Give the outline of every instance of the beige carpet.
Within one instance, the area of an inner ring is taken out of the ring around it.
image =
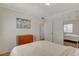
[[[10,52],[0,55],[1,56],[9,56]]]

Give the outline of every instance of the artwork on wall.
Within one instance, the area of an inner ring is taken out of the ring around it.
[[[31,21],[27,19],[20,18],[16,18],[16,28],[21,29],[30,29],[31,27]]]

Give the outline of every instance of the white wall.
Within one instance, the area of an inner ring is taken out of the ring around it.
[[[54,19],[53,26],[53,41],[57,43],[61,44],[65,43],[63,41],[63,15],[59,15],[56,17],[51,19]]]
[[[41,39],[39,37],[39,24],[36,22],[38,22],[37,19],[33,17],[26,14],[25,14],[18,12],[8,9],[0,7],[0,33],[1,31],[0,36],[0,49],[4,49],[10,51],[15,45],[16,47],[16,35],[28,34],[32,33],[36,36],[37,40]],[[31,20],[31,29],[16,29],[16,20],[17,16],[19,18],[23,18]]]
[[[46,37],[46,40],[53,41],[54,43],[57,43],[57,44],[63,44],[63,15],[62,14],[59,14],[54,16],[47,17],[46,19],[49,25],[48,28],[47,28],[48,30],[46,30],[46,28],[45,28],[45,37]],[[50,37],[52,35],[53,39],[51,39],[51,37]],[[50,34],[47,33],[51,32]],[[50,29],[52,29],[52,31]],[[52,27],[52,28],[51,28]],[[52,33],[53,32],[53,33]]]

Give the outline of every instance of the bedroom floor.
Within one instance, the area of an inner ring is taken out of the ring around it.
[[[68,41],[64,41],[64,45],[67,46],[71,46],[77,48],[77,43],[75,42]],[[79,45],[78,43],[78,47],[79,49]]]
[[[0,55],[1,56],[9,56],[10,52]]]

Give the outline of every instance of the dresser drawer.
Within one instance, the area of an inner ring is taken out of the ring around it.
[[[17,44],[20,45],[29,43],[33,42],[33,35],[20,35],[18,36],[17,37]]]

